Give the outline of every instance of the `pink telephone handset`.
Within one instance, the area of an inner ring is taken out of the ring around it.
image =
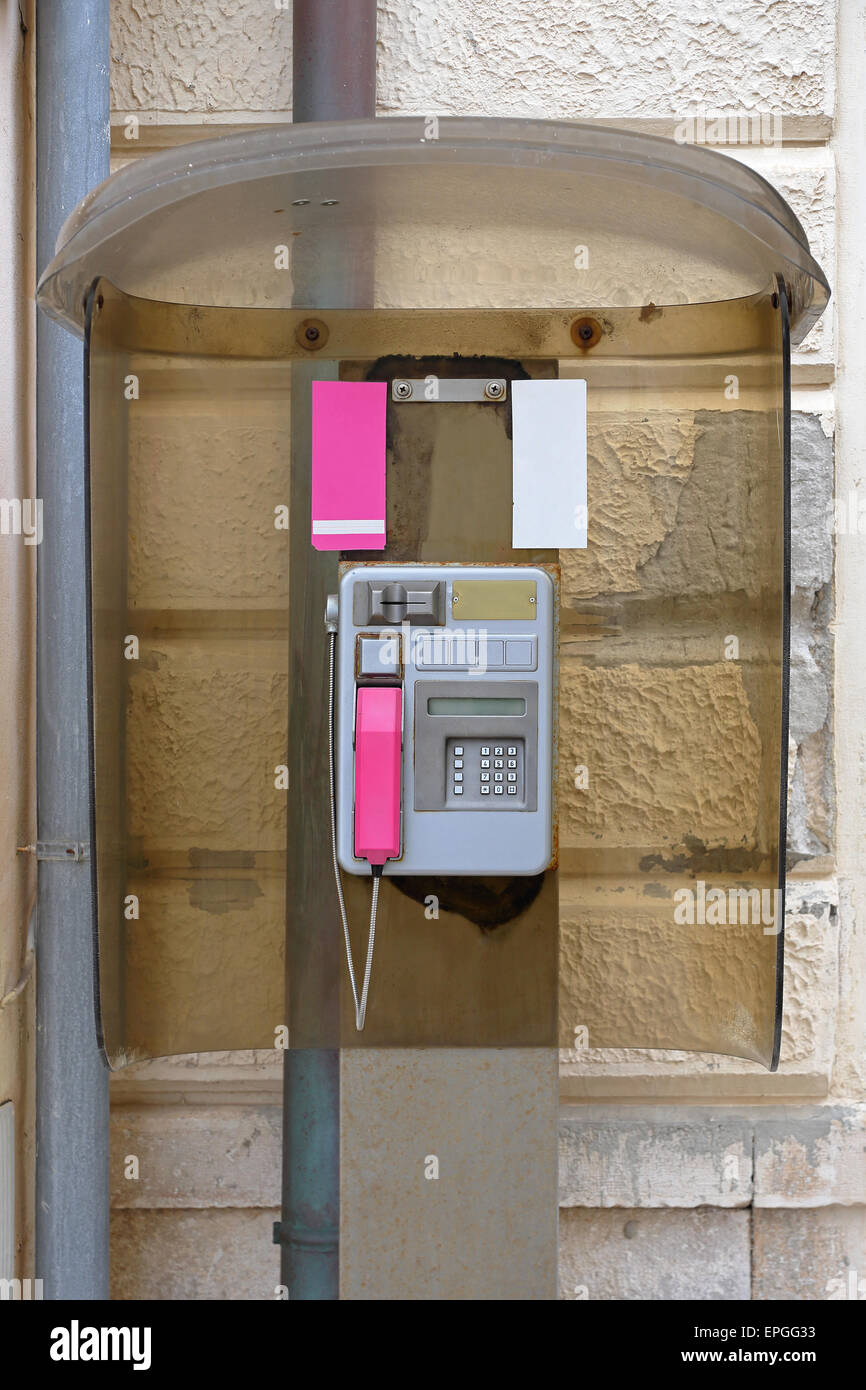
[[[362,988],[358,990],[337,853],[335,801],[334,714],[334,653],[336,628],[326,616],[330,637],[330,688],[329,707],[331,778],[331,821],[333,862],[349,972],[355,1008],[356,1028],[360,1032],[364,1027],[372,964],[379,890],[384,863],[400,856],[401,783],[402,765],[402,687],[357,687],[355,719],[355,791],[354,848],[356,857],[366,859],[371,866],[372,892],[370,923]]]
[[[369,687],[357,689],[355,736],[355,803],[354,840],[355,856],[369,860],[374,875],[378,876],[387,860],[399,857],[400,846],[402,706],[402,689],[398,687]]]

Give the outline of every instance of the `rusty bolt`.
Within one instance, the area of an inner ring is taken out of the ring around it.
[[[572,322],[570,331],[573,342],[584,351],[593,347],[599,342],[602,335],[602,327],[598,319],[586,316],[578,318]]]

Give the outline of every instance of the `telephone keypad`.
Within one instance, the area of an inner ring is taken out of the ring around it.
[[[492,792],[495,796],[512,798],[507,804],[499,803],[496,809],[519,810],[525,806],[525,741],[509,745],[493,745],[464,737],[461,742],[446,740],[446,787],[445,810],[450,805],[457,805],[455,798],[460,797],[460,810],[471,810],[475,806],[481,808],[481,797],[488,798]]]

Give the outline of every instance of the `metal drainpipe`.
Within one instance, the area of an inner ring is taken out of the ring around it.
[[[339,1191],[340,1091],[339,1051],[335,1049],[289,1049],[285,1056],[282,1218],[278,1229],[282,1253],[282,1279],[293,1300],[336,1300],[339,1296]],[[345,120],[375,116],[376,78],[376,0],[293,0],[293,121]],[[313,630],[321,629],[318,670],[325,671],[324,595],[336,588],[336,556],[310,552],[300,594],[292,583],[291,622],[303,626],[305,615],[315,610]],[[294,682],[291,737],[298,737],[308,713],[315,719],[313,706],[321,707],[323,689],[300,691]],[[304,798],[304,815],[320,824],[325,837],[328,818],[326,777],[322,776],[318,788],[309,786]],[[336,1000],[326,978],[329,962],[323,962],[322,978],[305,980],[326,1008]],[[300,504],[309,514],[309,479],[292,481],[292,514]],[[289,815],[290,855],[304,852]],[[295,911],[322,912],[306,894]],[[311,669],[316,669],[315,654],[308,653]]]
[[[89,861],[41,857],[38,870],[38,925],[36,1078],[37,1129],[36,1271],[48,1299],[96,1300],[108,1298],[108,1073],[97,1046],[94,1018],[94,962]],[[84,417],[82,345],[41,314],[37,326],[37,481],[45,526],[37,562],[37,783],[39,843],[47,847],[91,840],[89,824],[84,483]],[[75,205],[109,173],[109,0],[39,0],[36,24],[37,178],[37,263],[41,269],[51,259],[58,230]]]

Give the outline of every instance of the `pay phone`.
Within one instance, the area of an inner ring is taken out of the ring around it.
[[[554,658],[554,586],[546,570],[534,567],[379,565],[348,568],[325,616],[330,636],[330,730],[333,860],[359,1028],[363,1027],[381,875],[537,875],[552,862],[552,767]],[[356,989],[340,872],[373,875],[373,900],[365,977],[360,1000]]]

